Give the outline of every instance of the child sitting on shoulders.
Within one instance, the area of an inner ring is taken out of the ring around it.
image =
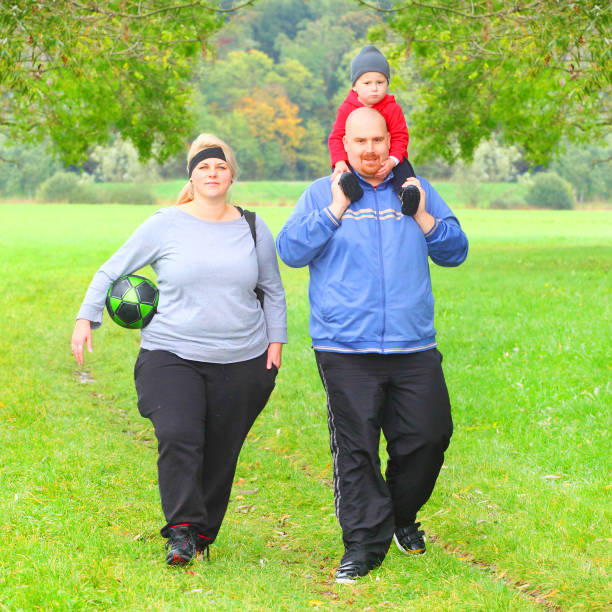
[[[375,176],[383,178],[393,169],[393,188],[399,194],[406,179],[416,175],[408,159],[407,148],[409,137],[405,119],[401,108],[396,102],[394,96],[387,93],[390,77],[389,63],[379,49],[372,45],[367,45],[355,56],[351,64],[351,76],[352,88],[338,111],[328,142],[333,171],[332,180],[338,174],[349,170],[347,154],[343,143],[346,119],[353,110],[362,106],[367,106],[379,111],[386,121],[388,131],[391,137],[389,157],[383,164]]]

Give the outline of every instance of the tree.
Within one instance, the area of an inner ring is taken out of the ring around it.
[[[459,157],[470,159],[478,144],[499,129],[507,143],[520,146],[529,160],[536,163],[545,163],[555,153],[563,139],[588,142],[610,131],[612,79],[611,25],[612,4],[596,0],[515,0],[511,3],[500,0],[436,0],[426,3],[415,0],[400,0],[396,3],[373,4],[370,0],[357,0],[363,5],[370,6],[386,15],[389,27],[403,39],[395,51],[396,62],[412,59],[419,76],[415,86],[419,88],[420,105],[413,115],[414,130],[424,142],[420,150],[423,157],[441,153],[449,162]]]
[[[0,155],[8,159],[14,160],[14,164],[0,163],[0,196],[20,196],[32,197],[36,191],[38,185],[61,169],[59,163],[43,149],[39,147],[28,146],[20,143],[9,146],[6,137],[0,134]]]
[[[564,153],[550,165],[550,169],[569,181],[572,185],[579,201],[592,200],[598,198],[609,201],[612,197],[612,133],[607,138],[604,146],[589,145],[583,146],[569,145]]]
[[[223,25],[225,13],[239,7],[222,8],[202,1],[156,0],[117,0],[101,3],[90,0],[17,0],[0,4],[0,131],[15,141],[39,142],[48,137],[65,163],[77,163],[86,158],[91,146],[107,142],[112,130],[133,143],[142,160],[152,156],[161,161],[184,146],[193,117],[190,107],[191,94],[188,82],[199,56],[206,53],[208,37]],[[246,0],[241,7],[254,1]]]
[[[324,85],[321,79],[296,60],[290,59],[276,63],[263,52],[254,49],[249,51],[233,51],[220,59],[208,59],[203,62],[196,76],[199,89],[206,104],[214,104],[216,108],[226,110],[234,107],[237,100],[249,94],[255,89],[279,90],[300,107],[300,115],[305,119],[326,111],[327,101],[324,92]]]
[[[313,3],[300,0],[266,0],[256,4],[252,10],[238,15],[232,20],[237,29],[230,28],[230,32],[238,32],[242,33],[243,41],[232,36],[220,42],[230,45],[232,50],[244,50],[252,48],[248,43],[255,43],[255,47],[276,61],[279,57],[276,47],[276,40],[279,33],[283,33],[292,39],[298,30],[302,20],[311,20],[313,16]]]
[[[206,60],[197,75],[198,88],[196,125],[200,131],[210,131],[224,138],[234,148],[240,164],[242,176],[248,179],[310,178],[326,171],[328,167],[326,145],[327,130],[320,125],[319,118],[328,113],[322,78],[313,75],[308,69],[295,59],[287,59],[276,64],[262,51],[253,49],[249,51],[233,51],[220,58]]]

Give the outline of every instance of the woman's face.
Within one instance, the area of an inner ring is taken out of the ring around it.
[[[225,160],[217,158],[206,158],[198,163],[192,172],[191,178],[193,185],[195,194],[205,198],[216,198],[225,195],[232,181],[232,173],[230,168]]]

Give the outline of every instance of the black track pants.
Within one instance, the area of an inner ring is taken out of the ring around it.
[[[216,538],[227,508],[239,453],[249,430],[266,403],[274,387],[277,369],[266,370],[267,353],[248,361],[226,364],[205,363],[183,359],[170,352],[158,350],[141,350],[135,365],[134,374],[140,414],[153,422],[158,443],[158,476],[162,507],[167,522],[160,532],[166,537],[168,527],[186,523],[194,526],[205,542],[212,542]]]
[[[334,494],[337,516],[342,529],[345,548],[359,547],[385,555],[396,528],[409,525],[415,521],[417,512],[430,496],[442,465],[445,451],[452,435],[452,424],[449,398],[441,366],[442,356],[436,349],[402,355],[346,354],[315,351],[320,375],[327,394],[328,421],[334,473]],[[379,457],[379,441],[382,428],[387,442],[388,461],[385,480],[382,475]]]

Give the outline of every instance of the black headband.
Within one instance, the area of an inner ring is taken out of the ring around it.
[[[224,152],[222,148],[218,146],[214,146],[212,147],[206,148],[200,151],[193,157],[189,163],[189,176],[191,177],[193,170],[199,162],[205,159],[210,158],[214,158],[221,159],[227,162]]]

